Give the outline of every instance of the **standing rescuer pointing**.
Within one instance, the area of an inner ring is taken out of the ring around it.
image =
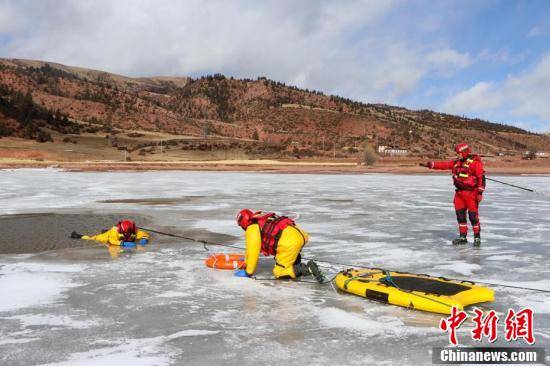
[[[479,204],[482,200],[486,182],[483,164],[479,155],[472,154],[469,146],[464,143],[460,143],[454,148],[459,158],[448,161],[441,161],[421,163],[419,164],[431,169],[442,170],[451,170],[455,187],[454,205],[459,228],[459,237],[452,242],[456,245],[461,244],[467,244],[467,233],[468,229],[467,220],[467,215],[474,231],[474,246],[481,246],[479,212]]]

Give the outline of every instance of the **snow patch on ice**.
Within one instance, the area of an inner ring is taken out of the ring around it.
[[[197,220],[193,225],[193,227],[207,229],[212,232],[225,233],[231,233],[236,231],[235,226],[235,220],[223,220],[217,219],[215,220]]]
[[[12,319],[19,320],[24,327],[35,326],[39,326],[46,325],[44,326],[64,327],[80,329],[84,329],[92,327],[97,325],[100,323],[90,320],[77,320],[72,317],[68,316],[60,316],[45,314],[25,314],[4,318],[5,319]]]
[[[550,314],[550,296],[548,293],[534,292],[525,292],[524,290],[516,289],[506,289],[513,293],[513,297],[517,305],[523,307],[530,307],[537,314]],[[503,283],[503,285],[509,285],[513,286],[537,289],[548,291],[550,290],[550,280],[545,280],[526,282],[511,282]]]
[[[514,255],[497,255],[486,258],[486,260],[493,261],[525,261],[528,259],[523,259],[518,256]]]
[[[359,332],[363,335],[371,336],[388,333],[397,333],[399,329],[403,329],[404,323],[400,320],[396,318],[385,318],[387,321],[380,321],[369,319],[353,313],[332,307],[319,309],[319,319],[322,325],[331,328],[339,328]]]
[[[462,262],[458,261],[454,261],[447,264],[439,265],[434,267],[434,269],[450,270],[450,271],[466,276],[472,275],[474,271],[479,271],[482,267],[478,264]]]
[[[71,354],[68,360],[60,362],[46,364],[42,366],[93,366],[97,365],[108,366],[122,366],[126,365],[133,366],[160,366],[169,365],[172,359],[177,353],[181,353],[165,343],[183,337],[190,337],[217,334],[217,331],[189,329],[166,336],[147,338],[126,340],[123,344],[111,347],[105,347],[84,352],[80,352]]]
[[[167,340],[171,340],[183,337],[188,337],[206,335],[218,334],[219,332],[220,331],[199,330],[189,329],[191,330],[187,330],[181,331],[165,337]]]
[[[535,314],[550,314],[550,299],[548,295],[542,297],[533,295],[528,295],[526,296],[517,297],[516,300],[517,304],[522,307],[528,307],[533,310]]]
[[[393,327],[399,327],[403,325],[403,323],[397,319],[392,322],[388,322],[384,328],[384,324],[377,321],[364,318],[346,311],[331,307],[329,308],[319,310],[319,317],[322,325],[331,328],[340,328],[354,331],[358,331],[365,335],[372,336],[379,334],[384,333]]]
[[[57,300],[65,290],[79,285],[71,280],[69,273],[79,272],[84,270],[87,266],[73,264],[69,265],[61,264],[51,264],[35,262],[21,262],[2,265],[0,272],[0,287],[4,293],[9,294],[9,296],[0,296],[0,312],[5,311],[10,311],[33,306],[39,306],[51,303]]]
[[[102,348],[86,352],[76,353],[72,354],[69,360],[55,363],[44,364],[41,366],[94,366],[98,365],[107,366],[149,366],[153,365],[158,366],[170,365],[170,357],[162,354],[155,355],[155,351],[152,356],[147,354],[153,350],[147,349],[143,349],[139,346],[134,344],[126,344],[121,346]]]
[[[169,298],[184,297],[188,296],[186,293],[174,291],[166,291],[166,292],[156,295],[156,297],[165,298]]]
[[[238,315],[239,310],[231,309],[229,310],[216,310],[212,316],[211,315],[210,319],[212,322],[217,324],[222,323],[234,323],[234,320]]]
[[[79,272],[83,271],[86,267],[85,265],[75,264],[52,264],[36,262],[21,262],[19,263],[14,263],[6,264],[1,267],[0,274],[5,274],[23,272],[40,272],[63,273],[72,273]]]
[[[384,232],[367,231],[362,233],[362,234],[372,239],[385,239],[396,238],[400,237],[400,235],[392,234]],[[360,230],[359,233],[361,233]]]
[[[0,346],[14,344],[20,344],[27,343],[35,341],[40,340],[40,338],[6,338],[4,339],[0,339]]]
[[[0,312],[11,311],[23,308],[37,306],[42,306],[53,302],[60,298],[63,292],[68,289],[78,285],[73,283],[68,277],[50,273],[11,273],[0,276],[0,287],[4,293],[9,294],[9,296],[0,296]]]

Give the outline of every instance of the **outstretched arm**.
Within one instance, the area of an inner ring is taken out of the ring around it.
[[[115,245],[120,245],[121,243],[116,227],[114,227],[109,230],[103,233],[93,236],[88,236],[86,235],[82,236],[83,241],[84,240],[91,240],[99,242],[104,244]]]
[[[421,166],[428,167],[426,168],[437,170],[450,170],[454,167],[455,163],[455,160],[451,160],[449,161],[431,161],[418,164]]]
[[[246,268],[246,273],[250,276],[254,274],[258,263],[261,247],[261,234],[259,226],[260,225],[254,224],[248,227],[245,233],[246,241],[246,252],[245,256]]]

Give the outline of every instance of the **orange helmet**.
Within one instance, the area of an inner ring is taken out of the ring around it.
[[[471,150],[469,146],[465,143],[458,143],[455,148],[455,152],[459,154],[464,158],[471,154]]]
[[[136,226],[134,222],[130,220],[122,220],[117,223],[116,227],[119,234],[123,236],[123,241],[134,241],[136,236],[137,230]]]
[[[248,226],[252,223],[252,218],[254,217],[254,213],[249,209],[242,209],[238,214],[236,220],[238,225],[244,230],[246,230]]]

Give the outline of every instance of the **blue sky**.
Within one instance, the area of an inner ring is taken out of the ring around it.
[[[550,1],[444,1],[360,0],[338,1],[305,0],[237,1],[106,0],[88,1],[43,0],[27,1],[0,0],[0,57],[39,59],[92,68],[133,76],[173,75],[194,76],[217,72],[237,77],[266,76],[286,83],[367,102],[387,103],[415,109],[428,109],[512,124],[539,132],[550,131]]]

